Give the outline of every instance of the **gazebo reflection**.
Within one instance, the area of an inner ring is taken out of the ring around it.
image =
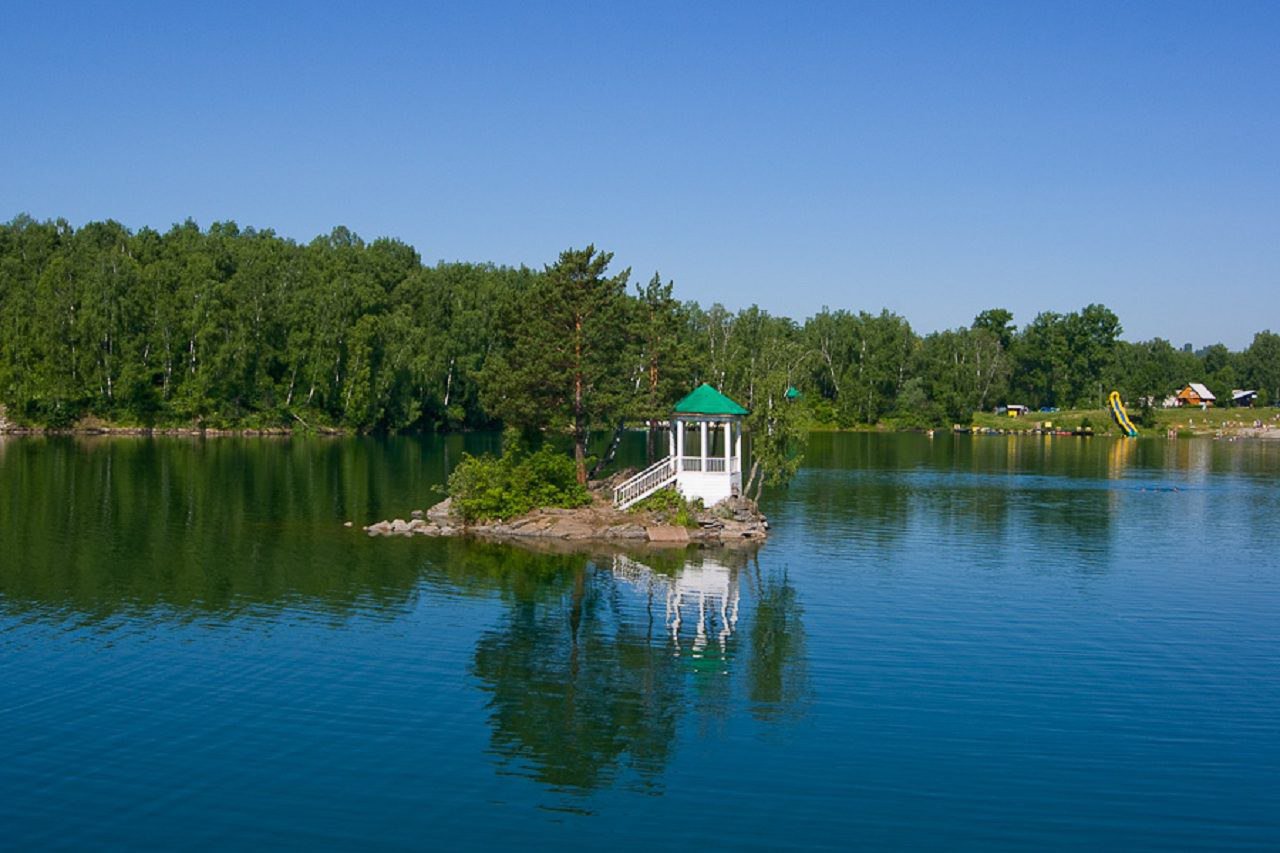
[[[725,721],[738,709],[760,719],[776,719],[799,707],[804,694],[804,632],[794,591],[784,572],[765,570],[748,551],[724,550],[665,550],[558,557],[569,563],[535,587],[516,589],[504,615],[477,643],[472,670],[487,697],[492,751],[502,771],[530,776],[560,792],[583,792],[615,784],[647,790],[658,787],[675,742],[680,718],[690,714],[704,724]],[[745,583],[748,600],[740,624],[741,592]]]
[[[632,556],[618,554],[613,557],[613,573],[622,580],[649,593],[660,592],[665,599],[665,625],[675,656],[689,658],[700,669],[713,668],[726,673],[731,652],[730,641],[737,629],[740,602],[739,571],[746,558],[735,552],[717,552],[715,556],[705,555],[699,560],[690,560],[671,575],[659,572]]]

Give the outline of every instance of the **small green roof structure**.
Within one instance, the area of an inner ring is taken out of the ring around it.
[[[704,383],[674,405],[675,414],[725,416],[745,416],[751,414],[748,410],[708,384]]]
[[[789,386],[784,395],[787,400],[794,400],[799,399],[802,395],[800,391],[794,386]]]

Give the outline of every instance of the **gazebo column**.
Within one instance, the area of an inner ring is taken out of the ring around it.
[[[670,427],[668,430],[668,457],[676,456],[675,433],[676,423],[675,419],[672,419]]]
[[[700,471],[705,472],[707,468],[708,424],[709,423],[703,419],[700,423],[700,454],[701,460]]]
[[[739,464],[741,467],[742,453],[742,428],[740,424],[736,432],[735,449],[735,456],[739,459]]]
[[[683,470],[683,458],[685,455],[685,433],[686,425],[683,420],[676,419],[674,423],[676,428],[676,453],[679,460],[677,470]]]
[[[724,470],[726,474],[731,473],[731,422],[727,420],[723,423],[724,435]]]

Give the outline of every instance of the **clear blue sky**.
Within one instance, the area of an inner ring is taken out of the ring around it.
[[[602,3],[280,4],[10,3],[0,23],[0,215],[119,220],[132,228],[231,219],[304,241],[343,223],[367,239],[392,235],[413,244],[427,261],[460,259],[541,266],[566,247],[595,242],[642,281],[659,269],[683,297],[738,308],[752,303],[800,319],[825,306],[903,313],[920,332],[966,324],[984,307],[1008,307],[1021,325],[1042,310],[1068,311],[1100,301],[1120,314],[1127,338],[1245,346],[1260,328],[1280,329],[1280,3],[1064,3]]]

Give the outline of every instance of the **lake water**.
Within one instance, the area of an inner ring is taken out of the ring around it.
[[[676,551],[626,555],[550,555],[456,541],[365,538],[357,525],[425,506],[460,452],[493,446],[493,436],[371,440],[0,439],[0,848],[417,848],[572,847],[745,849],[882,847],[1155,848],[1280,847],[1280,442],[815,434],[805,467],[791,487],[764,496],[775,534],[759,553]]]

